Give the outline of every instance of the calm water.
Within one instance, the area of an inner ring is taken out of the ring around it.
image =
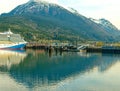
[[[120,55],[104,54],[96,53],[77,53],[73,52],[73,53],[68,52],[62,53],[56,52],[50,53],[43,50],[38,50],[34,51],[30,50],[24,51],[5,51],[1,50],[0,53],[0,91],[119,91],[120,89]]]

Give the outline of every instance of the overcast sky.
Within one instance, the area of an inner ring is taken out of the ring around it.
[[[51,2],[56,3],[65,7],[71,7],[75,9],[81,14],[87,17],[90,17],[98,19],[100,18],[104,18],[109,20],[110,21],[120,29],[120,0],[44,0],[47,1]],[[0,13],[7,12],[8,12],[14,8],[19,5],[27,2],[28,1],[30,0],[1,0],[0,5]]]

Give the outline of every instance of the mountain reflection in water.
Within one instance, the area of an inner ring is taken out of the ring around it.
[[[48,55],[47,57],[44,51],[38,51],[34,53],[29,53],[27,57],[20,63],[11,67],[10,72],[11,76],[18,81],[22,83],[24,83],[29,86],[33,86],[40,83],[47,83],[56,82],[64,79],[71,76],[72,75],[76,75],[80,73],[82,73],[82,74],[86,72],[90,71],[95,67],[97,67],[101,70],[99,71],[104,71],[108,69],[110,67],[116,62],[119,60],[116,58],[111,57],[109,58],[103,55],[91,55],[87,56],[87,54],[84,54],[84,56],[80,56],[79,54],[75,53],[66,53],[62,56],[54,56],[54,54],[52,58],[48,58],[50,57]],[[102,58],[100,57],[103,56]]]
[[[62,53],[58,53],[52,52],[52,54],[49,54],[49,52],[45,52],[44,50],[38,50],[34,51],[30,50],[27,50],[26,53],[14,52],[7,52],[8,54],[1,59],[0,64],[0,71],[4,72],[8,72],[8,73],[12,79],[15,79],[15,81],[24,85],[29,88],[33,88],[37,86],[48,85],[48,84],[51,85],[59,83],[59,82],[70,78],[70,77],[74,77],[78,75],[82,75],[86,73],[86,72],[90,72],[94,70],[94,69],[98,69],[99,72],[104,72],[111,68],[115,63],[119,61],[119,55],[117,56],[118,55],[111,56],[111,54],[93,54],[83,53],[67,52],[60,54]],[[8,62],[9,59],[10,65],[7,64]],[[3,54],[0,54],[1,55],[5,55],[3,51]],[[6,67],[8,68],[10,69],[6,69]]]

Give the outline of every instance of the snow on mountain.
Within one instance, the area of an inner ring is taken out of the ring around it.
[[[91,18],[89,19],[96,23],[100,24],[106,27],[108,27],[112,29],[118,30],[111,22],[103,18],[101,19],[97,19],[99,20]]]
[[[73,8],[69,7],[66,9],[72,13],[78,14],[78,11]]]
[[[101,19],[96,20],[98,19],[96,19],[90,18],[90,20],[96,23],[102,27],[108,32],[111,33],[116,34],[120,32],[117,27],[116,29],[116,26],[115,26],[109,21],[103,18]]]
[[[107,20],[102,18],[103,19],[99,19],[101,25],[102,24],[104,26],[108,27],[115,30],[118,30],[111,22]]]
[[[30,0],[30,1],[35,2],[39,2],[52,3],[57,3],[57,0]]]
[[[110,22],[105,20],[106,19],[98,19],[100,20],[93,19],[89,19],[84,16],[80,15],[75,9],[71,8],[69,10],[61,6],[54,3],[50,3],[45,0],[30,0],[30,1],[24,4],[18,6],[10,12],[5,14],[2,14],[2,17],[6,16],[10,17],[10,21],[14,22],[14,20],[16,20],[15,23],[19,24],[20,26],[20,27],[24,25],[25,29],[28,22],[29,25],[30,23],[30,26],[26,27],[29,28],[26,30],[31,30],[32,28],[32,31],[37,29],[42,33],[43,31],[43,35],[46,34],[48,34],[50,38],[52,38],[51,36],[53,32],[53,31],[57,31],[60,32],[61,36],[60,37],[70,40],[76,38],[76,36],[80,36],[81,39],[96,40],[109,41],[113,41],[120,38],[116,38],[117,35],[117,34],[120,34],[117,31],[116,33],[117,29],[115,30],[115,28]],[[17,23],[16,21],[20,21],[22,23]],[[116,36],[113,36],[113,31],[116,35]],[[23,21],[21,21],[21,18],[23,18]],[[23,23],[26,22],[26,18],[27,19],[27,23]],[[31,26],[32,23],[34,25],[32,26]],[[6,20],[7,22],[9,21],[7,20]],[[12,21],[11,19],[12,16]],[[11,24],[13,24],[12,22]],[[50,32],[51,34],[49,34]],[[3,21],[4,23],[4,20]],[[49,30],[49,33],[48,32]]]
[[[52,1],[48,2],[46,1],[48,0],[30,0],[30,1],[24,4],[20,5],[13,10],[12,10],[11,14],[13,15],[20,14],[18,15],[24,14],[29,12],[30,14],[30,12],[33,13],[39,12],[43,10],[47,12],[45,13],[49,12],[49,8],[52,7],[57,7],[57,5],[56,4],[51,2]]]
[[[96,23],[100,24],[100,20],[95,19],[91,18],[89,19]]]

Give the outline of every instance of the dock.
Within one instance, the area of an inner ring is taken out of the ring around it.
[[[119,54],[120,54],[120,48],[92,48],[88,47],[90,48],[86,48],[86,52],[94,52],[99,53],[97,52],[106,53]]]
[[[25,47],[25,49],[44,49],[48,47],[48,45],[47,44],[35,43],[28,43]]]
[[[28,43],[25,48],[26,49],[38,49],[53,50],[58,51],[73,52],[79,52],[84,51],[85,52],[89,52],[94,53],[92,52],[96,53],[94,52],[99,53],[97,52],[102,53],[107,53],[120,54],[120,47],[108,47],[110,46],[102,47],[94,47],[96,46],[92,47],[83,45],[77,46],[79,47],[67,45],[63,46],[61,45],[57,46],[59,45],[52,45],[37,43]]]

